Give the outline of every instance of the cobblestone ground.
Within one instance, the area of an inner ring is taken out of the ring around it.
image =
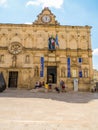
[[[33,93],[32,91],[28,90],[8,89],[7,89],[2,93],[0,93],[0,130],[98,130],[98,93],[82,92],[77,92],[57,93],[50,92],[48,93],[41,92]]]

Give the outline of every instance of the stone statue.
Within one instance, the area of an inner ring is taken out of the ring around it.
[[[17,59],[16,55],[13,55],[12,60],[12,67],[16,67],[16,63]]]

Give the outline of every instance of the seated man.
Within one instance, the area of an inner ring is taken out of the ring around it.
[[[50,91],[52,88],[52,84],[50,83],[48,85]]]
[[[34,89],[39,88],[39,82],[36,82],[35,85]]]
[[[56,84],[56,87],[54,88],[59,94],[60,92],[60,90]]]

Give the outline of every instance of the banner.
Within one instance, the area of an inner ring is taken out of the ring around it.
[[[44,57],[41,57],[40,60],[40,77],[44,77]]]
[[[82,58],[78,58],[79,70],[79,77],[82,77],[82,71],[81,67],[82,63]]]
[[[71,77],[70,68],[70,58],[67,58],[67,77]]]
[[[82,70],[80,70],[79,73],[79,77],[82,77]]]

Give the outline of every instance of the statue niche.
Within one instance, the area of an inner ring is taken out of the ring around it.
[[[37,77],[39,76],[39,70],[38,66],[35,66],[34,72],[34,76]]]
[[[66,74],[65,69],[66,71],[65,67],[62,67],[61,70],[61,77],[65,77],[66,76],[65,72]]]

